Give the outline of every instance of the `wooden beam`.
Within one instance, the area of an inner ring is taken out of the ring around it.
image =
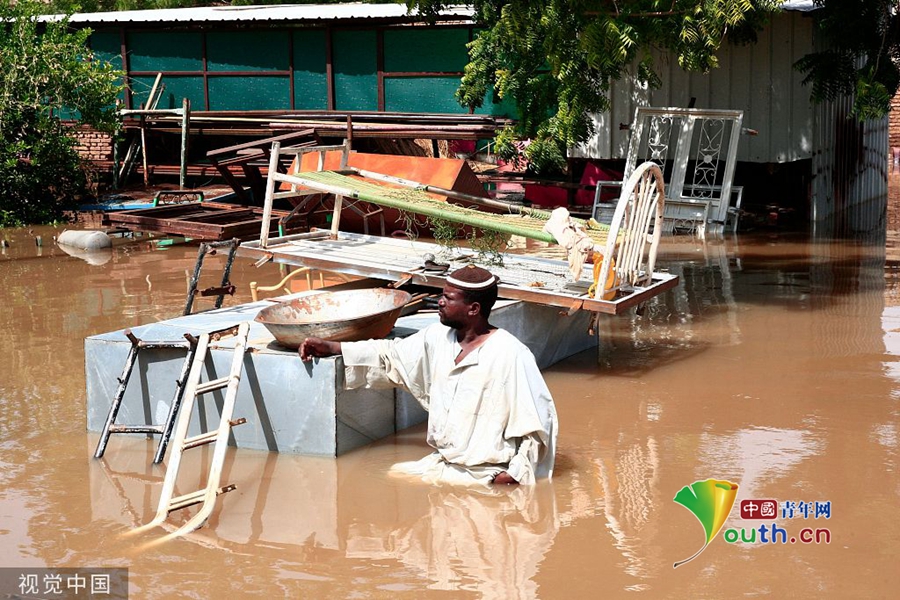
[[[289,76],[289,106],[291,110],[295,110],[295,88],[294,65],[294,36],[292,31],[288,31],[288,38]]]
[[[325,31],[326,71],[327,95],[327,110],[335,110],[335,88],[333,66],[333,57],[332,44],[333,40],[332,31],[332,27],[327,27]]]
[[[208,65],[207,56],[207,34],[205,31],[201,33],[202,45],[202,70],[204,94],[204,100],[205,110],[210,110],[211,107],[209,97]]]
[[[187,173],[187,166],[189,138],[190,108],[190,102],[188,98],[183,98],[182,109],[183,109],[182,120],[181,155],[179,182],[181,190],[185,188]]]
[[[384,50],[383,27],[376,29],[376,58],[377,80],[377,111],[385,111],[384,69]]]
[[[129,66],[128,56],[127,39],[124,27],[119,27],[120,49],[122,64],[122,69],[126,76],[126,81],[128,81],[129,71],[128,64]],[[131,109],[133,105],[132,103],[131,92],[128,88],[124,94],[125,98],[125,106],[127,109]]]

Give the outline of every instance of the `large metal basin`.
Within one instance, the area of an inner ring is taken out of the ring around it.
[[[411,300],[411,295],[405,291],[381,288],[377,289],[355,290],[322,293],[279,303],[261,310],[255,319],[266,327],[280,344],[288,348],[297,349],[307,337],[318,337],[333,341],[354,341],[387,337],[392,329],[403,308]]]

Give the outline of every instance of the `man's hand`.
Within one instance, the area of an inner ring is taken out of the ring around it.
[[[498,474],[493,478],[492,483],[497,484],[518,485],[518,481],[511,477],[507,472],[503,471]]]
[[[316,337],[309,337],[301,344],[298,350],[301,360],[308,361],[315,357],[326,357],[335,355],[341,353],[341,347],[340,342],[327,341]]]

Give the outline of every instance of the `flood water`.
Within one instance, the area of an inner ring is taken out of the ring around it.
[[[128,567],[132,598],[280,597],[379,598],[409,597],[562,598],[614,597],[721,598],[740,596],[864,598],[895,597],[900,581],[900,521],[895,517],[900,497],[900,307],[895,307],[899,280],[886,268],[884,244],[813,241],[800,237],[755,235],[705,242],[683,238],[662,247],[660,264],[681,275],[680,286],[651,302],[644,315],[601,319],[601,348],[569,358],[545,372],[557,404],[561,429],[555,478],[532,489],[511,489],[492,494],[415,484],[387,477],[389,465],[426,454],[421,426],[332,460],[230,449],[223,480],[239,487],[221,498],[208,524],[187,538],[148,547],[160,532],[129,538],[120,535],[152,518],[164,469],[150,466],[154,443],[138,436],[115,436],[102,462],[91,458],[99,436],[85,431],[84,337],[172,317],[180,313],[197,248],[186,245],[150,250],[146,242],[122,245],[92,263],[67,255],[52,243],[50,228],[0,231],[11,242],[0,257],[0,567]],[[672,569],[702,546],[706,536],[696,517],[672,499],[685,485],[711,478],[739,483],[738,500],[724,528],[755,528],[770,521],[742,521],[737,503],[747,498],[784,501],[830,503],[830,516],[776,520],[797,543],[726,543],[721,532],[696,560]],[[238,260],[232,279],[239,288],[235,302],[248,301],[250,280],[272,283],[280,278],[278,267]],[[831,543],[800,544],[802,529],[827,529]]]

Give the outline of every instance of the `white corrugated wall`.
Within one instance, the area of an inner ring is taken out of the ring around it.
[[[817,110],[814,143],[816,149],[812,162],[812,221],[827,234],[841,235],[882,230],[885,226],[887,199],[888,140],[888,117],[861,123],[849,115],[853,99],[843,99],[839,101],[822,104]]]
[[[798,12],[785,12],[775,17],[770,25],[760,33],[756,44],[741,46],[725,45],[720,55],[720,67],[705,75],[687,73],[665,54],[657,56],[663,86],[655,90],[644,90],[631,79],[622,80],[614,85],[610,92],[611,108],[609,112],[595,115],[596,134],[587,144],[571,151],[573,157],[602,158],[625,158],[629,132],[620,129],[620,125],[632,122],[635,109],[638,105],[685,107],[696,97],[696,108],[735,109],[744,111],[744,126],[759,131],[758,136],[743,136],[737,156],[740,161],[782,163],[811,157],[812,151],[813,108],[810,104],[809,89],[801,84],[802,74],[793,69],[794,62],[813,49],[813,19]]]

